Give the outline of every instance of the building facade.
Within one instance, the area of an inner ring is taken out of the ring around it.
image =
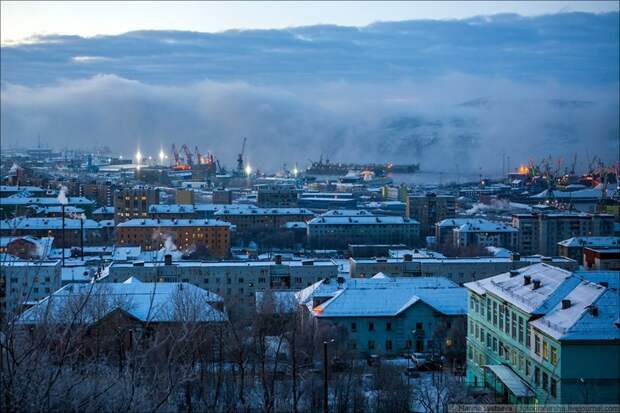
[[[469,385],[490,387],[503,401],[520,404],[620,403],[620,329],[618,325],[618,277],[609,275],[604,281],[592,282],[580,275],[541,263],[518,270],[514,270],[482,280],[465,284],[469,294],[467,347],[467,381]]]
[[[433,193],[429,193],[424,195],[409,195],[407,198],[407,217],[417,220],[420,224],[420,235],[423,236],[433,235],[435,231],[435,223],[445,219],[455,217],[456,213],[456,198],[451,195],[438,195]]]
[[[519,253],[528,254],[558,255],[558,242],[574,237],[597,236],[609,236],[613,235],[614,216],[609,214],[597,214],[564,212],[562,213],[542,213],[516,214],[512,216],[512,225],[519,230]]]
[[[52,293],[61,288],[61,262],[58,260],[46,260],[26,261],[10,259],[0,262],[0,318],[4,318],[7,314],[18,313],[22,311],[30,305],[48,296]]]
[[[311,247],[321,249],[335,248],[344,249],[350,244],[404,244],[409,246],[416,245],[419,241],[419,223],[412,219],[394,216],[364,216],[360,215],[354,216],[324,215],[308,222],[308,242]]]
[[[153,204],[159,204],[160,198],[159,190],[154,188],[141,186],[137,187],[121,189],[114,192],[115,222],[121,222],[132,219],[139,218],[144,218],[148,217],[149,207]]]
[[[170,247],[170,241],[180,250],[186,250],[191,247],[205,246],[211,255],[221,258],[229,256],[231,237],[231,227],[229,223],[217,220],[207,220],[175,219],[171,220],[159,219],[133,219],[117,225],[116,230],[117,243],[122,246],[139,246],[148,251],[156,250],[166,247]]]

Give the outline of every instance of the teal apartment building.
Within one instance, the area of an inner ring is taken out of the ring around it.
[[[451,345],[451,332],[464,323],[467,310],[467,294],[466,289],[443,277],[389,277],[380,273],[371,278],[359,279],[323,280],[297,293],[299,301],[307,306],[318,322],[327,322],[347,332],[348,347],[362,355],[378,354],[384,356],[393,356],[411,352],[441,352]]]
[[[521,404],[620,404],[620,353],[619,272],[572,272],[542,263],[465,284],[468,292],[467,341],[467,381],[470,386],[493,388],[498,401]]]

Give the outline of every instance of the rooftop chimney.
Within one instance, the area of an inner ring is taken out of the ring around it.
[[[596,305],[591,305],[589,308],[591,314],[596,317],[597,315],[598,317],[598,307],[594,306]]]
[[[512,260],[515,261],[520,261],[520,254],[518,253],[513,253],[512,256]]]
[[[533,282],[533,290],[535,290],[539,288],[540,288],[541,284],[541,281],[537,279],[534,279]]]
[[[517,270],[511,270],[509,271],[510,277],[511,278],[512,278],[518,275],[519,273],[519,271]]]
[[[168,266],[172,265],[172,255],[170,254],[166,254],[164,257],[164,263],[167,267]]]
[[[277,254],[274,256],[275,264],[280,265],[282,264],[282,256],[281,254]]]
[[[531,276],[529,275],[524,275],[523,285],[529,285],[531,282]]]
[[[571,307],[571,300],[567,299],[564,299],[561,301],[562,309],[567,309]]]
[[[403,259],[403,260],[407,262],[411,262],[413,258],[412,254],[406,253],[408,254],[404,254]]]

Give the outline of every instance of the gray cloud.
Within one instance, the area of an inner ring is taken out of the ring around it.
[[[420,162],[426,170],[499,171],[502,153],[510,154],[514,163],[550,155],[572,158],[573,153],[598,155],[610,161],[617,160],[619,136],[619,39],[618,12],[604,14],[570,13],[527,18],[510,14],[461,20],[378,23],[364,27],[315,26],[280,30],[231,31],[220,33],[150,31],[86,38],[75,36],[45,36],[37,43],[1,48],[1,123],[2,145],[35,143],[37,134],[53,146],[92,148],[96,143],[130,155],[138,147],[153,154],[175,142],[214,151],[224,163],[232,164],[243,136],[249,139],[248,154],[252,163],[267,170],[317,157],[323,152],[338,160]]]
[[[420,161],[426,170],[474,171],[481,167],[485,172],[501,167],[501,153],[509,154],[515,162],[552,154],[571,158],[573,153],[598,152],[612,162],[618,146],[618,115],[617,92],[603,88],[566,87],[556,84],[526,84],[505,80],[454,74],[426,83],[400,82],[390,85],[341,82],[290,87],[258,86],[243,82],[206,82],[177,86],[150,85],[110,75],[97,76],[86,80],[64,81],[52,86],[34,87],[7,85],[2,92],[2,127],[3,145],[17,141],[21,144],[34,143],[39,132],[45,140],[67,147],[91,148],[95,143],[108,145],[116,151],[131,155],[139,144],[143,151],[155,154],[161,145],[168,149],[173,142],[200,146],[203,151],[211,150],[227,164],[232,164],[242,137],[249,138],[248,155],[251,163],[257,167],[271,169],[296,162],[302,165],[324,152],[339,160],[389,161],[402,162]]]

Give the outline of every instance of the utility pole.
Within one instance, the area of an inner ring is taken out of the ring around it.
[[[323,341],[323,357],[324,355],[323,366],[324,373],[323,382],[323,413],[329,413],[328,392],[328,344],[332,343],[336,340],[333,339]]]
[[[61,234],[62,236],[62,266],[64,269],[65,263],[65,205],[63,202],[61,205],[62,226]]]

